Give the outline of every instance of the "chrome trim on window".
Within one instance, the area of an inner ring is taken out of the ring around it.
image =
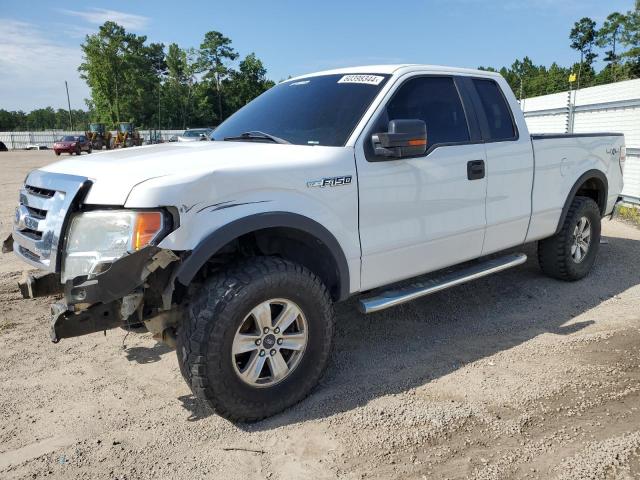
[[[16,209],[12,235],[16,246],[13,251],[24,261],[38,268],[53,272],[59,271],[58,258],[65,221],[74,200],[82,188],[90,184],[89,180],[85,177],[54,173],[35,170],[29,174],[19,194],[19,205]]]

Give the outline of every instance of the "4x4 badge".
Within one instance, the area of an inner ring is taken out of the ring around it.
[[[332,187],[344,185],[349,185],[352,180],[352,175],[347,176],[329,177],[316,180],[308,181],[307,186],[308,188],[317,187],[321,188],[328,187]]]

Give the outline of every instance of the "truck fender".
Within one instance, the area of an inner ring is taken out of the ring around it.
[[[350,278],[348,264],[342,248],[334,235],[321,224],[305,216],[289,212],[280,211],[259,213],[235,220],[217,229],[202,240],[180,264],[176,277],[178,282],[185,286],[189,285],[197,273],[214,254],[231,241],[243,235],[266,228],[281,227],[296,229],[312,235],[324,244],[332,254],[336,265],[339,282],[339,300],[346,299],[349,295]]]
[[[596,178],[601,181],[604,188],[603,197],[604,205],[598,205],[601,210],[601,215],[605,214],[608,190],[608,181],[606,176],[601,170],[592,169],[582,174],[574,184],[569,193],[563,207],[555,233],[559,233],[562,228],[572,202],[581,186],[589,179]]]

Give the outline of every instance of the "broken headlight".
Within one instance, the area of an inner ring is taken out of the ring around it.
[[[102,211],[92,211],[76,214],[71,219],[66,242],[62,266],[62,282],[81,276],[90,276],[103,272],[116,260],[128,254],[139,250],[148,245],[163,232],[165,225],[163,213],[158,211],[104,210]]]

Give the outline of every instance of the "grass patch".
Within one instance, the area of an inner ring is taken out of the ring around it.
[[[636,225],[636,226],[640,226],[640,207],[633,206],[628,204],[622,204],[616,209],[615,216],[623,220],[627,221]]]

